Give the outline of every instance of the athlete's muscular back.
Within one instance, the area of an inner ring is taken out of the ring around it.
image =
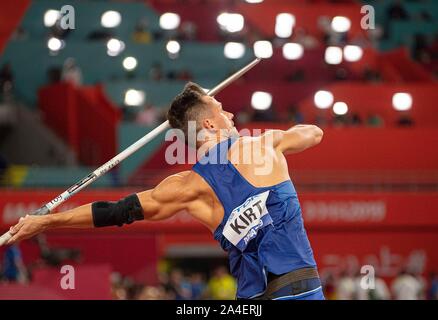
[[[297,126],[287,131],[272,130],[259,137],[241,137],[232,145],[228,152],[228,159],[245,179],[255,187],[264,187],[274,185],[290,179],[287,164],[284,153],[288,152],[293,153],[302,151],[320,142],[323,132],[315,126]],[[222,221],[224,214],[224,210],[213,190],[203,178],[193,171],[185,171],[169,177],[164,180],[155,188],[138,194],[141,203],[145,213],[145,218],[151,220],[160,220],[165,219],[181,211],[185,210],[197,220],[204,224],[213,232]]]

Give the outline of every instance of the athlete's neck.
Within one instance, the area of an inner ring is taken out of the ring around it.
[[[204,141],[198,143],[197,150],[201,149],[207,151],[209,150],[218,144],[232,137],[238,138],[240,136],[236,136],[229,134],[223,134],[219,135],[215,135],[207,136],[204,140]]]

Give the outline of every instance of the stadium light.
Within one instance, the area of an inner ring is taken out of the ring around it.
[[[333,94],[331,92],[323,90],[317,91],[314,97],[314,102],[317,108],[322,109],[328,109],[333,104],[334,98]]]
[[[333,112],[337,115],[345,115],[348,111],[348,105],[344,102],[336,102],[333,106]]]
[[[282,38],[287,38],[291,36],[293,31],[293,28],[295,24],[295,16],[291,14],[287,13],[281,13],[276,16],[275,33],[277,37]]]
[[[346,46],[345,46],[343,51],[344,55],[344,59],[349,62],[354,62],[358,61],[362,58],[363,54],[363,51],[361,47],[354,45],[348,45]]]
[[[101,17],[101,25],[106,28],[114,28],[120,25],[121,24],[122,18],[120,13],[116,11],[111,10],[103,13]]]
[[[181,48],[181,47],[178,41],[172,40],[170,40],[166,45],[166,50],[167,50],[169,54],[175,55],[178,54]]]
[[[331,28],[336,32],[342,33],[347,32],[350,30],[351,26],[351,22],[349,18],[342,16],[335,16],[332,20],[331,24]]]
[[[288,60],[296,60],[300,59],[303,55],[304,53],[304,49],[302,45],[297,43],[287,43],[283,45],[283,50],[282,48],[284,58]]]
[[[44,20],[44,26],[47,27],[51,27],[55,25],[57,21],[60,17],[60,11],[52,9],[50,9],[45,12],[43,22]]]
[[[400,111],[406,111],[412,109],[413,99],[411,95],[412,94],[399,92],[394,94],[392,99],[392,103],[395,110]]]
[[[50,50],[54,52],[56,52],[60,50],[64,47],[64,41],[54,37],[53,37],[48,40],[47,45]]]
[[[256,41],[253,46],[255,56],[259,58],[264,58],[262,59],[270,58],[273,54],[273,48],[271,42],[264,40],[259,40],[261,41]]]
[[[181,20],[179,15],[175,13],[167,12],[160,16],[159,23],[161,28],[165,30],[173,30],[178,28]]]
[[[325,61],[327,64],[336,65],[341,63],[343,58],[343,53],[341,48],[339,47],[330,46],[326,48],[325,55]]]
[[[107,43],[107,54],[110,56],[116,56],[120,54],[125,48],[125,46],[124,42],[114,38],[111,38]]]
[[[123,61],[123,66],[126,70],[130,71],[134,70],[137,66],[137,59],[133,57],[129,56],[131,57],[126,57]]]
[[[224,49],[224,54],[226,58],[231,59],[238,59],[243,57],[245,53],[245,45],[241,43],[235,42],[229,42],[225,44]]]
[[[270,93],[259,91],[257,91],[252,94],[251,103],[252,107],[257,110],[267,110],[271,107],[272,103],[272,96]]]
[[[217,17],[217,21],[222,31],[223,30],[232,33],[238,32],[242,30],[244,26],[244,18],[241,14],[233,13],[228,13],[224,12],[226,13],[222,13]]]
[[[124,101],[126,105],[131,106],[142,106],[145,100],[145,92],[140,90],[130,89],[125,92],[125,96]]]

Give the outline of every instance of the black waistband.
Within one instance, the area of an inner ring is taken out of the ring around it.
[[[267,287],[265,292],[262,296],[254,298],[256,300],[271,300],[279,297],[293,295],[297,295],[316,289],[322,285],[316,268],[302,268],[285,274],[279,275],[268,273],[267,277],[268,281]]]

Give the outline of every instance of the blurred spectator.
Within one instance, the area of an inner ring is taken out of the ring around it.
[[[28,279],[27,271],[22,259],[22,255],[18,245],[14,244],[15,245],[8,246],[4,252],[2,270],[2,277],[4,281],[10,282],[27,283]]]
[[[336,284],[334,276],[332,273],[328,273],[323,277],[322,278],[322,285],[324,292],[324,296],[329,300],[333,300],[337,299]]]
[[[368,36],[373,47],[378,47],[381,40],[384,35],[384,31],[383,27],[377,24],[376,23],[375,29],[369,29],[368,32]]]
[[[416,34],[414,38],[413,51],[413,56],[415,60],[426,63],[430,60],[428,49],[428,43],[426,37],[422,34]]]
[[[413,271],[412,274],[416,279],[420,285],[420,291],[418,299],[424,300],[427,296],[427,280],[422,276],[422,272],[421,271],[417,269],[418,270]],[[412,268],[411,269],[412,271]]]
[[[337,283],[336,288],[336,298],[339,300],[355,300],[357,297],[357,291],[355,278],[347,272],[343,272],[340,277]]]
[[[158,122],[158,115],[157,108],[151,105],[152,104],[148,104],[144,106],[143,110],[137,113],[136,120],[134,121],[138,124],[148,126],[155,126]]]
[[[163,79],[163,72],[161,64],[158,62],[157,62],[153,64],[149,72],[149,78],[154,81],[159,81]]]
[[[364,70],[362,76],[365,81],[370,82],[381,82],[382,80],[382,78],[380,74],[377,70],[372,69],[369,65],[364,66]]]
[[[67,37],[70,33],[72,29],[68,28],[63,28],[61,25],[61,19],[58,19],[56,22],[50,29],[49,35],[55,37],[59,39],[66,39]]]
[[[197,28],[196,24],[191,21],[185,21],[181,23],[180,30],[180,36],[182,40],[191,41],[195,41],[197,37]]]
[[[1,67],[0,72],[0,95],[5,97],[11,94],[14,86],[14,78],[12,70],[10,63],[6,63]]]
[[[67,58],[64,63],[62,71],[62,80],[64,81],[75,85],[78,86],[82,84],[82,73],[80,68],[78,67],[74,58]]]
[[[327,116],[325,110],[318,109],[317,113],[315,117],[315,121],[314,121],[316,125],[321,127],[325,127],[328,125],[328,121]]]
[[[11,40],[17,41],[21,41],[29,39],[28,38],[28,34],[26,30],[21,26],[18,26],[14,31],[12,35],[11,36]]]
[[[134,42],[141,44],[147,44],[151,42],[152,42],[152,35],[148,28],[149,23],[148,23],[147,19],[143,18],[136,24],[135,29],[132,35],[132,38]]]
[[[114,33],[109,30],[111,29],[99,29],[101,30],[96,30],[92,31],[87,35],[87,39],[91,41],[105,41],[110,39],[114,37],[115,35]]]
[[[191,286],[191,295],[190,299],[195,300],[199,300],[203,298],[205,293],[206,288],[206,284],[201,273],[197,272],[191,275],[191,280],[190,278]]]
[[[174,269],[170,272],[169,281],[165,289],[171,296],[173,299],[178,300],[185,300],[190,299],[191,293],[190,284],[184,279],[182,271],[178,269]]]
[[[409,19],[409,17],[407,11],[403,8],[401,0],[394,0],[391,5],[387,8],[386,14],[388,19],[395,20],[405,20]]]
[[[293,38],[294,42],[301,43],[299,44],[303,45],[304,49],[313,49],[319,46],[319,42],[317,38],[310,34],[309,34],[305,28],[299,27],[294,31]]]
[[[334,115],[333,124],[334,127],[343,127],[347,125],[348,125],[348,119],[346,115]]]
[[[166,75],[166,79],[169,80],[176,80],[177,78],[177,72],[173,70],[171,70],[167,72]]]
[[[289,120],[295,125],[304,123],[304,116],[302,112],[300,110],[298,106],[294,105],[291,105],[289,109]]]
[[[375,114],[369,114],[366,120],[366,124],[371,127],[382,127],[384,124],[384,120],[379,115]]]
[[[42,259],[47,265],[52,266],[59,266],[63,264],[68,261],[80,262],[81,256],[80,251],[76,249],[62,248],[52,248],[48,246],[45,234],[40,234],[36,236],[36,240],[40,250],[40,255]]]
[[[433,21],[433,17],[431,15],[428,11],[422,10],[418,15],[418,20],[426,22],[430,22]]]
[[[393,281],[391,285],[391,289],[393,296],[395,300],[416,300],[421,298],[423,286],[421,282],[415,277],[411,274],[404,270],[402,270],[399,274]]]
[[[286,76],[285,80],[289,82],[300,82],[305,81],[306,77],[306,74],[303,69],[299,68],[300,69],[295,70],[287,76]]]
[[[165,292],[163,288],[162,287],[144,286],[141,291],[137,296],[137,300],[162,300],[166,298]]]
[[[429,288],[427,294],[427,299],[430,300],[438,300],[438,275],[434,272],[432,272],[429,277]]]
[[[362,125],[362,120],[359,114],[355,112],[356,113],[352,113],[351,116],[350,122],[352,126],[358,126]]]
[[[335,75],[335,80],[339,81],[343,81],[348,80],[348,75],[349,77],[348,70],[345,68],[343,68],[339,67],[341,68],[336,68]]]
[[[273,107],[272,105],[269,109],[265,110],[255,110],[253,113],[252,117],[252,121],[257,122],[274,122],[278,120],[277,114],[276,114],[274,105]]]
[[[375,277],[375,289],[370,290],[369,295],[370,299],[373,300],[389,300],[391,297],[390,291],[385,281],[376,274]]]
[[[252,46],[254,42],[264,39],[260,33],[256,30],[254,29],[250,29],[246,35],[245,40],[245,44],[249,46]]]
[[[236,122],[239,124],[243,125],[249,122],[251,122],[250,121],[252,117],[251,112],[248,112],[248,108],[245,108],[237,113],[236,118]]]
[[[177,80],[186,81],[191,81],[193,77],[190,71],[186,69],[182,69],[177,75]]]
[[[390,38],[391,25],[391,21],[406,20],[410,19],[409,18],[407,11],[403,8],[402,1],[400,0],[393,0],[391,4],[387,7],[385,14],[385,20],[383,24],[384,35],[382,36],[386,39]]]
[[[379,277],[377,273],[375,273],[374,280],[374,288],[364,288],[361,282],[362,280],[362,274],[358,273],[356,278],[357,298],[359,300],[388,300],[391,298],[389,289],[384,280]]]
[[[414,57],[415,55],[418,59],[418,63],[419,62],[428,70],[430,70],[435,77],[438,78],[438,35],[436,35],[434,40],[433,40],[431,44],[428,44],[426,48],[419,50],[415,48],[418,45],[414,44]]]
[[[330,41],[331,25],[331,21],[330,17],[326,16],[320,16],[317,21],[318,27],[321,31],[323,35],[321,41],[326,45],[328,45]]]
[[[414,121],[413,120],[409,114],[410,113],[404,112],[402,112],[397,121],[397,125],[401,127],[410,127],[414,125]]]
[[[235,279],[230,275],[225,267],[221,266],[216,268],[213,276],[208,283],[208,290],[211,298],[217,300],[234,300],[236,295],[237,287]]]
[[[62,77],[62,68],[58,66],[51,66],[47,71],[48,83],[51,84],[59,83],[61,81]]]
[[[111,283],[111,295],[113,299],[118,300],[127,300],[128,298],[128,294],[126,289],[123,284],[123,278],[119,273],[115,272],[113,272],[110,279]]]
[[[4,157],[4,156],[0,154],[0,178],[1,176],[0,180],[1,182],[1,178],[2,179],[5,172],[8,166],[8,162],[7,161]]]

